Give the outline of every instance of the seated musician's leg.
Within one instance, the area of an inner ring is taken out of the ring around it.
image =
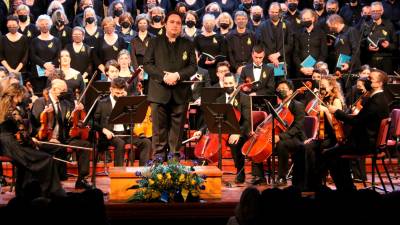
[[[150,159],[151,149],[151,142],[149,139],[145,138],[134,138],[133,141],[133,143],[138,149],[140,157],[139,158],[139,166],[145,166],[146,162]]]
[[[232,158],[233,156],[235,166],[237,170],[237,173],[235,182],[239,183],[243,183],[245,180],[244,161],[244,157],[241,151],[241,149],[245,141],[241,136],[237,144],[232,145],[228,144],[232,152]]]
[[[125,141],[121,138],[117,137],[113,137],[111,140],[111,145],[115,147],[114,154],[114,166],[119,167],[123,166],[125,151],[124,147],[125,145]]]

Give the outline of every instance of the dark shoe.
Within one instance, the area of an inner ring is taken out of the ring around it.
[[[237,175],[235,179],[235,183],[237,184],[240,184],[245,182],[245,174],[244,173],[241,173],[237,174]]]
[[[267,180],[263,177],[257,177],[257,176],[253,178],[251,182],[252,185],[262,185],[267,184]]]
[[[287,182],[285,178],[279,178],[275,183],[274,185],[277,186],[283,186],[287,185]]]
[[[91,184],[90,185],[86,179],[78,179],[75,184],[75,189],[83,189],[88,190],[93,189],[93,186]]]

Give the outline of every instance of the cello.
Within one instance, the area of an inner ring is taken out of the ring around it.
[[[287,130],[290,126],[294,120],[294,116],[291,113],[287,107],[283,107],[287,104],[293,99],[295,98],[297,94],[302,93],[307,89],[305,87],[301,87],[294,92],[291,96],[278,107],[274,110],[278,113],[278,118],[275,118],[276,122],[274,121],[275,130],[275,134],[272,133],[273,129],[272,124],[272,114],[268,115],[262,123],[258,125],[255,131],[245,143],[242,147],[242,154],[248,158],[252,161],[256,163],[260,163],[269,158],[272,154],[273,147],[272,144],[272,135],[276,135]],[[312,85],[309,82],[308,85]]]
[[[217,162],[219,158],[218,155],[219,135],[215,133],[210,133],[208,130],[207,133],[203,135],[198,142],[195,147],[194,153],[197,158],[209,161],[210,162]],[[244,83],[238,86],[234,91],[229,99],[227,104],[232,104],[236,98],[236,95],[241,91],[243,87],[248,87],[254,83],[254,82],[250,83]],[[226,152],[229,147],[226,144],[229,138],[229,134],[222,134],[221,142],[221,146],[222,156]],[[238,121],[240,120],[241,114],[239,110],[234,107],[235,116]]]

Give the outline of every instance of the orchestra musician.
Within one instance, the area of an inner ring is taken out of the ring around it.
[[[242,146],[249,136],[250,132],[250,112],[251,110],[249,98],[246,94],[240,92],[235,96],[233,96],[234,92],[237,87],[237,83],[234,74],[229,73],[224,76],[224,85],[225,93],[216,99],[216,103],[227,103],[231,102],[235,109],[239,110],[240,114],[240,118],[239,122],[240,126],[241,134],[232,134],[229,136],[227,145],[230,147],[234,161],[237,172],[235,180],[235,183],[244,183],[245,179],[244,162],[244,157],[241,152]],[[194,137],[200,138],[205,131],[206,125],[204,124],[201,129],[193,134]],[[234,98],[232,101],[228,101],[233,97]]]
[[[115,147],[114,154],[115,152],[114,165],[119,167],[123,165],[124,160],[125,150],[124,146],[129,142],[127,138],[119,137],[116,135],[127,135],[127,130],[124,125],[120,124],[115,124],[113,125],[108,122],[109,118],[118,98],[119,97],[127,95],[127,88],[126,83],[124,78],[116,78],[111,81],[110,92],[109,96],[99,101],[98,105],[95,112],[95,122],[94,129],[100,132],[99,143],[99,149],[104,150],[110,145]],[[146,138],[139,138],[134,136],[132,143],[138,148],[140,152],[139,165],[144,166],[146,162],[150,159],[151,147],[151,142]]]
[[[388,79],[387,75],[384,71],[377,69],[372,69],[368,79],[365,83],[366,90],[370,92],[370,96],[365,102],[363,107],[357,115],[348,115],[341,110],[334,106],[329,106],[329,112],[334,114],[335,117],[343,122],[352,126],[352,131],[344,144],[328,149],[324,150],[324,158],[327,160],[331,175],[335,183],[338,190],[354,190],[355,188],[351,178],[349,163],[345,160],[340,158],[340,155],[345,154],[352,154],[361,155],[374,153],[376,149],[376,143],[381,121],[389,116],[389,111],[388,102],[382,90]]]
[[[52,156],[46,153],[32,148],[32,146],[21,145],[14,134],[18,133],[17,118],[13,113],[18,105],[22,101],[25,94],[25,89],[17,83],[9,85],[1,94],[0,99],[0,154],[10,157],[16,165],[18,170],[16,184],[16,196],[22,196],[24,186],[34,179],[39,181],[42,193],[45,196],[66,196],[65,192],[61,185],[55,161],[53,160]]]
[[[307,155],[307,162],[308,167],[307,174],[307,180],[304,184],[306,189],[311,190],[319,190],[322,184],[322,180],[326,170],[326,165],[324,165],[322,160],[318,160],[321,156],[321,150],[332,147],[338,144],[338,139],[335,133],[333,121],[333,116],[326,107],[332,105],[341,110],[344,110],[344,99],[340,85],[333,76],[322,76],[320,82],[319,89],[314,96],[313,101],[317,101],[312,107],[308,103],[306,112],[311,116],[316,116],[319,121],[319,127],[318,134],[315,140],[313,139],[309,139],[305,141],[305,151]]]
[[[32,117],[33,134],[37,133],[48,124],[41,124],[40,120],[41,120],[42,113],[46,113],[50,117],[54,118],[53,123],[48,127],[49,131],[47,137],[43,137],[43,141],[47,141],[58,144],[60,143],[73,146],[88,147],[92,147],[89,141],[69,137],[70,118],[74,110],[83,110],[83,106],[81,103],[75,106],[72,99],[68,99],[67,89],[68,90],[66,82],[60,79],[54,79],[51,83],[51,87],[48,93],[48,98],[45,96],[41,97],[34,102],[32,109]],[[78,177],[74,188],[81,189],[90,189],[93,187],[87,182],[86,178],[89,174],[89,151],[80,150],[76,149],[76,152],[78,163]],[[41,150],[65,160],[67,159],[67,149],[63,147],[56,147],[49,144],[39,146]],[[60,161],[59,166],[60,180],[67,180],[67,171],[66,164]]]
[[[305,139],[305,135],[303,129],[304,120],[305,114],[305,109],[304,104],[294,99],[292,99],[283,106],[288,108],[294,119],[292,123],[289,128],[285,131],[275,135],[275,142],[276,144],[275,151],[278,157],[278,178],[275,184],[278,186],[287,184],[286,178],[288,171],[288,161],[289,153],[291,153],[294,161],[292,185],[297,186],[301,179],[298,175],[302,170],[302,165],[301,160],[297,160],[301,156],[299,148]],[[294,91],[293,85],[291,81],[285,80],[281,80],[277,85],[276,90],[278,98],[283,102],[286,102],[290,98]],[[298,161],[296,164],[296,160]]]

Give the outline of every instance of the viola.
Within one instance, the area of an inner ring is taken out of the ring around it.
[[[218,159],[219,143],[219,135],[215,133],[208,132],[202,136],[198,142],[195,147],[194,153],[197,158],[202,159],[208,160],[210,162],[217,162],[219,158]],[[229,99],[227,104],[232,104],[236,96],[245,86],[249,87],[253,83],[243,83],[236,88]],[[227,144],[230,134],[222,134],[221,142],[221,146],[222,156],[229,148]],[[241,114],[239,110],[234,107],[234,112],[237,120],[240,121]]]
[[[51,112],[42,112],[40,115],[40,123],[41,125],[38,132],[37,136],[39,140],[49,140],[52,138],[53,130],[54,118],[54,114]],[[50,101],[49,95],[49,91],[46,89],[44,89],[43,92],[43,96],[45,100],[45,104],[48,105],[49,105]]]
[[[287,130],[294,121],[294,117],[288,108],[284,106],[289,102],[296,97],[297,94],[302,93],[308,89],[305,87],[301,87],[295,91],[292,95],[277,108],[275,109],[279,117],[274,119],[274,125],[275,129],[273,129],[272,122],[272,115],[270,114],[262,123],[258,125],[253,135],[246,141],[241,150],[243,155],[244,155],[252,161],[256,163],[260,163],[269,158],[272,154],[273,147],[272,144],[272,135],[276,135]],[[311,86],[311,82],[306,85]],[[271,131],[275,130],[274,134]]]

